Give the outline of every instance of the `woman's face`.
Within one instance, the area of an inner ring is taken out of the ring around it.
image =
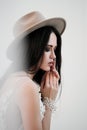
[[[48,44],[45,49],[43,57],[42,62],[40,66],[41,69],[45,71],[50,71],[53,66],[54,66],[56,57],[55,52],[55,50],[57,46],[57,38],[55,34],[55,33],[52,32],[50,35],[49,39]]]

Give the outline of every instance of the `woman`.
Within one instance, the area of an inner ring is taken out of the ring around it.
[[[10,45],[7,52],[8,58],[12,60],[12,64],[7,74],[6,80],[4,80],[2,88],[0,91],[0,130],[50,130],[50,128],[52,112],[55,111],[55,101],[58,93],[59,87],[60,82],[61,84],[61,35],[63,32],[65,28],[65,20],[61,18],[57,18],[47,19],[44,18],[41,13],[37,12],[31,12],[18,20],[14,28],[14,32],[15,38],[14,42]]]

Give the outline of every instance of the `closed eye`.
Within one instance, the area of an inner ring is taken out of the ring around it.
[[[45,51],[48,52],[52,50],[53,46],[52,45],[48,45],[45,47]],[[56,51],[57,46],[55,46],[54,51]]]
[[[47,46],[45,49],[46,53],[47,52],[51,51],[51,47]]]

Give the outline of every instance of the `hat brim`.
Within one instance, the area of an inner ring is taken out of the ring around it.
[[[15,41],[18,41],[26,36],[32,32],[42,27],[47,26],[54,26],[52,27],[56,28],[60,35],[62,35],[63,31],[64,32],[66,25],[66,23],[64,19],[62,18],[49,18],[51,19],[47,19],[40,22],[26,29],[25,31],[20,33],[20,35],[16,37],[12,43],[8,46],[7,53],[7,57],[11,60],[13,60],[14,59],[12,54],[17,46],[18,45],[15,45],[19,43]]]
[[[33,24],[34,25],[30,27],[30,26],[26,28],[27,29],[23,31],[25,32],[21,32],[16,38],[22,37],[22,38],[33,31],[45,26],[54,26],[52,27],[56,28],[60,35],[62,34],[66,26],[66,23],[64,19],[62,18],[49,18],[51,19],[47,19],[43,20],[40,22]]]

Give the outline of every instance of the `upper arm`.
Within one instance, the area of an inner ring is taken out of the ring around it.
[[[20,88],[17,94],[17,101],[19,108],[20,109],[23,122],[24,130],[42,130],[42,126],[40,114],[40,107],[39,100],[39,96],[36,84],[32,83],[30,83],[30,84],[23,87],[20,87]]]

